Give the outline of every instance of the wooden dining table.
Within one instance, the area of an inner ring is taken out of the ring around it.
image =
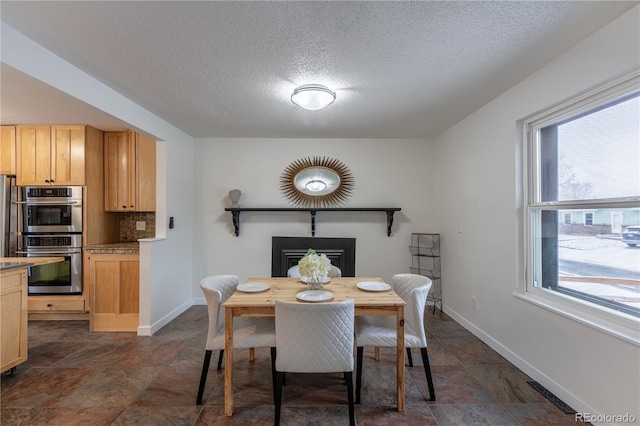
[[[234,407],[233,402],[233,318],[243,316],[275,316],[275,300],[298,301],[297,294],[306,290],[306,284],[302,283],[299,278],[248,278],[245,283],[257,282],[270,284],[270,288],[260,292],[245,292],[237,290],[223,305],[225,313],[225,416],[232,416]],[[377,282],[384,282],[380,277],[339,277],[332,278],[330,283],[324,285],[324,289],[334,294],[333,301],[340,301],[348,299],[354,299],[355,316],[370,315],[391,315],[396,316],[397,331],[397,351],[396,362],[397,378],[396,382],[397,392],[397,410],[401,412],[405,410],[404,349],[404,311],[405,301],[391,289],[383,291],[371,291],[363,290],[357,287],[357,283],[370,281]],[[300,303],[315,303],[302,301]]]

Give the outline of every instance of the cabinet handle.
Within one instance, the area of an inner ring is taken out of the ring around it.
[[[55,180],[50,180],[51,183],[55,183]]]
[[[50,308],[52,307],[52,304],[47,304],[47,307]]]
[[[50,180],[46,179],[45,181],[46,183],[50,183]]]

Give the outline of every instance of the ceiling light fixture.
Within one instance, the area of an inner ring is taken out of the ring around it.
[[[324,86],[315,84],[310,84],[306,85],[303,85],[296,88],[291,96],[291,101],[302,108],[309,110],[320,110],[333,103],[336,98],[336,94],[328,88]]]

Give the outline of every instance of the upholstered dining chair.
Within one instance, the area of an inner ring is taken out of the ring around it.
[[[275,386],[274,390],[275,408],[275,426],[279,425],[281,412],[282,388],[285,373],[343,373],[347,386],[348,408],[350,425],[355,425],[355,418],[353,392],[353,378],[354,360],[353,356],[354,328],[354,302],[352,298],[341,302],[313,303],[301,303],[276,300],[275,311],[276,333]]]
[[[392,283],[393,289],[405,302],[405,345],[410,368],[412,367],[411,348],[420,348],[431,401],[435,401],[435,394],[427,350],[427,343],[424,325],[424,315],[427,296],[432,285],[431,279],[422,275],[412,274],[395,274]],[[355,321],[355,333],[357,358],[356,377],[356,403],[359,404],[361,400],[361,390],[363,355],[363,346],[386,347],[396,347],[397,335],[396,320],[395,316],[358,316]]]
[[[298,265],[295,265],[288,269],[287,274],[288,277],[293,278],[301,278],[301,274],[300,274]],[[328,273],[328,277],[333,278],[337,277],[341,277],[342,275],[340,268],[337,267],[331,264],[331,268]]]
[[[225,312],[221,305],[236,291],[238,284],[238,277],[233,275],[212,275],[201,280],[200,285],[207,301],[209,324],[204,359],[197,397],[197,404],[201,404],[210,362],[213,350],[219,350],[217,369],[221,369],[225,345]],[[271,348],[272,374],[274,365],[273,361],[276,341],[275,334],[275,321],[273,317],[235,317],[233,325],[233,348],[246,348],[267,347]]]

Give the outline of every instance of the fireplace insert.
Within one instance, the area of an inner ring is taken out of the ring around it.
[[[323,253],[330,259],[332,264],[340,268],[342,272],[342,276],[349,277],[355,277],[355,238],[329,238],[307,237],[272,237],[272,277],[286,277],[288,269],[293,266],[297,265],[298,260],[302,258],[309,248],[312,248],[319,253]]]

